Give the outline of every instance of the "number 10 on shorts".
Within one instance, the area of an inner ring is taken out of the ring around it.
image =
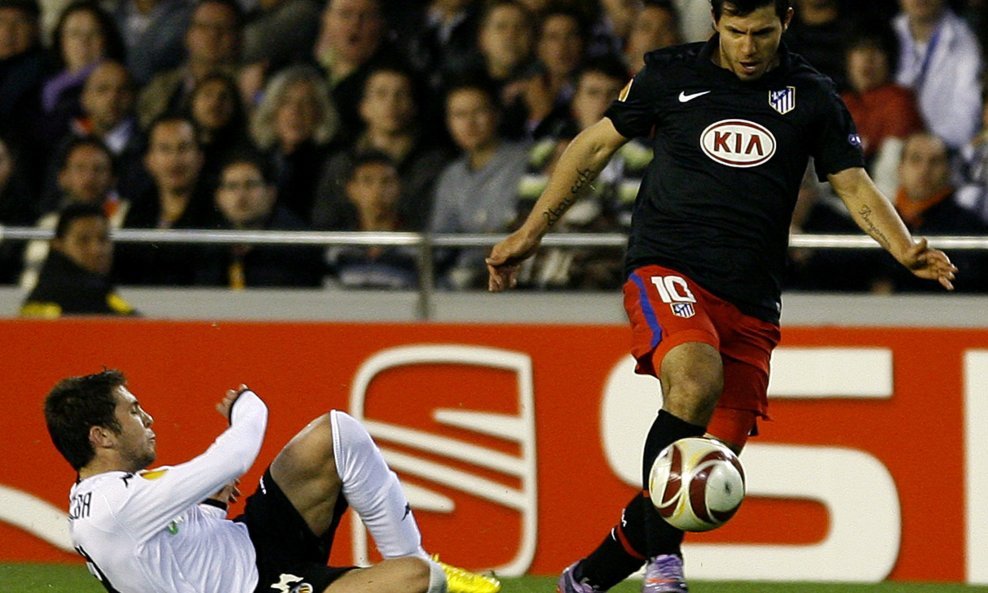
[[[689,318],[696,314],[693,305],[696,301],[685,280],[679,276],[652,276],[651,281],[656,288],[662,301],[669,304],[673,314],[680,317]]]

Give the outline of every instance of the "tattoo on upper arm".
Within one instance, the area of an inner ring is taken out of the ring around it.
[[[865,224],[865,228],[866,232],[880,243],[882,247],[888,249],[891,244],[889,240],[886,236],[876,225],[870,216],[874,213],[869,206],[865,205],[858,210],[858,212]]]
[[[547,224],[550,227],[557,223],[562,217],[568,209],[576,200],[585,187],[592,181],[593,174],[591,169],[586,168],[577,171],[577,180],[570,189],[570,193],[564,198],[560,204],[553,208],[548,208],[543,214]]]

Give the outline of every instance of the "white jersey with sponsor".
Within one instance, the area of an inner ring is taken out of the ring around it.
[[[109,591],[123,593],[250,593],[258,581],[254,549],[244,525],[227,519],[225,510],[202,502],[250,468],[261,448],[267,419],[267,408],[256,395],[248,391],[239,396],[231,411],[231,426],[218,437],[205,453],[183,464],[138,473],[108,472],[90,477],[75,484],[70,493],[70,528],[73,545],[88,561],[90,569]]]

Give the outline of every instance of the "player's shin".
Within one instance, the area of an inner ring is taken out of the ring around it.
[[[421,545],[421,534],[396,475],[387,465],[380,451],[363,426],[352,417],[335,409],[331,414],[334,452],[338,472],[342,482],[342,492],[347,501],[364,523],[374,540],[376,546],[384,558],[411,556],[428,557]]]
[[[679,439],[696,436],[702,436],[705,432],[705,427],[689,423],[673,415],[665,410],[661,410],[650,429],[644,446],[642,476],[643,491],[648,492],[649,477],[652,466],[661,451]],[[683,537],[682,531],[674,528],[664,521],[650,503],[644,510],[644,526],[646,534],[647,556],[651,558],[663,554],[678,553]]]

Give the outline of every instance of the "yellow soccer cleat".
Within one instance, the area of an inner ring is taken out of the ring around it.
[[[432,559],[442,568],[446,576],[448,593],[498,593],[502,586],[500,581],[495,577],[476,573],[441,562],[438,555],[433,555]]]

